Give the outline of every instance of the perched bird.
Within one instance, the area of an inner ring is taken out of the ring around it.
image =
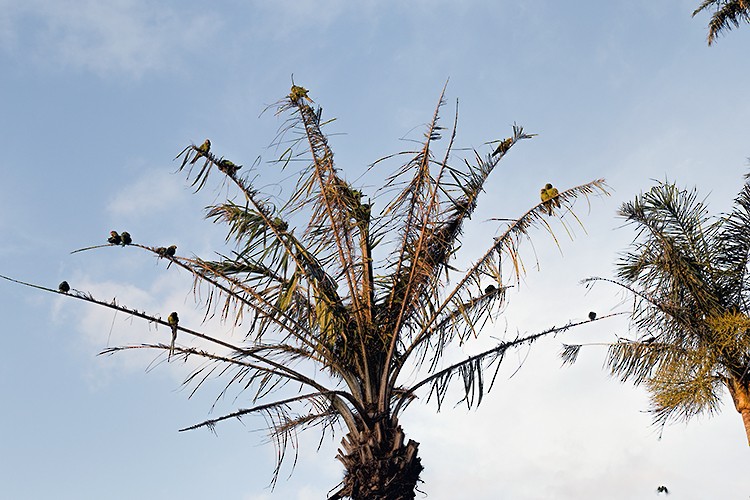
[[[591,310],[588,314],[588,319],[592,321],[595,320],[597,315],[596,312],[592,311]]]
[[[553,206],[558,208],[561,206],[559,198],[559,193],[558,189],[554,187],[551,183],[547,183],[541,190],[540,195],[541,195],[541,199],[544,203],[549,215],[553,215]]]
[[[221,159],[218,163],[219,170],[229,175],[230,176],[234,176],[239,169],[242,168],[242,165],[238,165],[227,159]]]
[[[177,327],[179,322],[178,313],[173,311],[168,317],[168,323],[171,327],[172,335],[169,354],[168,359],[171,359],[171,355],[172,355],[174,351],[174,347],[177,335]]]
[[[311,98],[308,97],[308,90],[303,87],[292,84],[291,91],[289,97],[292,102],[297,103],[301,99],[306,99],[310,102],[313,102]]]
[[[159,247],[155,249],[156,252],[159,257],[165,257],[167,254],[167,248],[163,247]]]
[[[499,154],[503,154],[507,152],[509,150],[513,143],[512,138],[507,138],[503,140],[502,140],[496,149],[492,154],[493,157]]]
[[[108,243],[115,245],[120,245],[122,240],[121,241],[121,236],[115,231],[111,231],[110,233],[110,237],[107,239]]]
[[[196,154],[190,164],[194,164],[198,159],[207,155],[210,151],[211,143],[209,139],[207,139],[200,145],[202,146],[197,147]]]
[[[485,294],[489,294],[495,292],[497,289],[494,285],[490,284],[485,289]]]
[[[174,257],[176,252],[177,247],[176,245],[172,245],[165,249],[165,255],[170,257]]]
[[[120,236],[121,238],[121,244],[124,246],[129,245],[132,243],[132,239],[130,234],[126,231],[123,231]]]
[[[67,281],[63,281],[59,284],[58,289],[59,291],[63,293],[68,293],[70,290],[70,286]]]
[[[659,494],[663,493],[668,495],[669,493],[667,486],[661,485],[657,487],[657,494]]]

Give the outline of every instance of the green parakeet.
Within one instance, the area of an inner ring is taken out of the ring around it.
[[[493,157],[499,154],[503,154],[507,152],[510,148],[512,146],[513,142],[511,138],[507,138],[503,140],[502,140],[496,149],[492,154]]]
[[[200,145],[202,146],[197,147],[196,154],[190,164],[194,164],[200,158],[206,156],[209,152],[211,147],[211,143],[209,139],[207,139]]]
[[[541,190],[541,199],[544,203],[549,215],[553,215],[553,206],[558,208],[561,206],[559,198],[559,193],[558,189],[554,187],[551,183],[547,183]]]
[[[172,335],[169,354],[168,359],[171,359],[171,355],[172,355],[174,351],[174,347],[177,335],[177,327],[179,322],[178,313],[173,311],[168,317],[168,323],[171,327]]]
[[[303,87],[295,85],[292,85],[291,90],[289,97],[292,102],[297,103],[301,99],[305,99],[309,101],[309,102],[313,102],[311,98],[308,97],[308,90]]]
[[[115,231],[111,231],[110,233],[110,237],[107,239],[108,243],[115,245],[120,245],[122,240],[121,241],[121,236]]]
[[[218,163],[219,170],[229,175],[230,176],[234,176],[238,170],[242,167],[242,165],[238,165],[227,159],[221,159]]]
[[[163,247],[159,247],[155,249],[156,252],[159,257],[165,257],[167,254],[167,248]]]
[[[172,245],[165,249],[165,255],[166,255],[170,257],[174,257],[176,252],[177,247],[176,245]]]
[[[130,245],[132,242],[131,236],[127,231],[123,231],[120,236],[122,241],[122,246]]]
[[[67,281],[63,281],[59,284],[58,289],[59,291],[63,293],[67,293],[70,291],[70,287]]]

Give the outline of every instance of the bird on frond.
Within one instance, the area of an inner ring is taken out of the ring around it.
[[[175,256],[177,247],[176,245],[172,245],[168,247],[167,247],[164,253],[165,253],[166,256],[173,257]]]
[[[67,281],[63,281],[59,284],[58,289],[59,291],[63,293],[68,293],[70,290],[70,286]]]
[[[196,154],[191,163],[192,164],[197,163],[198,159],[205,156],[210,152],[211,144],[210,140],[206,139],[200,146],[196,148]]]
[[[541,199],[545,206],[550,216],[553,215],[553,206],[558,208],[561,206],[559,198],[559,193],[558,189],[554,187],[551,183],[547,183],[541,190]]]
[[[597,315],[597,313],[593,311],[590,311],[588,314],[588,319],[592,321],[596,319]]]
[[[238,165],[231,161],[227,159],[222,158],[217,164],[220,171],[225,173],[230,176],[234,176],[239,169],[242,168],[242,165]]]
[[[507,152],[510,148],[512,146],[513,142],[512,138],[507,138],[503,140],[502,140],[496,149],[492,154],[493,157],[498,155],[499,154],[503,154]]]
[[[121,242],[122,246],[131,245],[132,241],[131,235],[127,231],[123,231],[120,236],[121,238]]]
[[[168,359],[171,359],[171,355],[173,354],[174,350],[175,343],[177,335],[177,329],[179,321],[177,312],[172,311],[168,317],[168,323],[171,327],[172,335]]]
[[[120,235],[115,231],[111,231],[110,233],[110,237],[107,239],[108,243],[115,245],[120,245],[122,241]]]
[[[303,87],[292,84],[291,91],[289,97],[292,102],[297,103],[301,99],[305,99],[312,103],[313,101],[308,95],[308,90]]]

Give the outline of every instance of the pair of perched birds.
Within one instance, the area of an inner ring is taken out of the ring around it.
[[[124,230],[120,235],[115,231],[110,231],[110,237],[107,239],[108,243],[115,245],[120,245],[124,246],[129,245],[133,242],[130,234]]]
[[[176,253],[177,246],[176,245],[172,245],[168,247],[159,247],[155,249],[155,250],[159,257],[174,257]]]
[[[559,193],[558,189],[554,187],[551,183],[547,183],[541,190],[540,195],[541,195],[541,199],[544,204],[550,216],[553,215],[553,207],[560,208],[561,204],[559,198]]]
[[[235,175],[242,165],[238,165],[227,159],[221,158],[217,163],[219,170],[231,176]],[[196,154],[190,164],[195,164],[200,158],[204,157],[208,158],[211,146],[211,141],[207,138],[201,145],[195,148]]]

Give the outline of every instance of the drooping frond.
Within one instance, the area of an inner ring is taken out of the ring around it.
[[[442,405],[454,380],[460,380],[463,396],[459,401],[466,403],[469,408],[477,406],[481,403],[484,394],[492,388],[501,364],[508,349],[529,345],[545,335],[562,333],[573,327],[583,324],[583,322],[575,323],[571,322],[561,327],[553,327],[541,332],[523,337],[518,337],[509,341],[503,341],[499,345],[440,370],[411,385],[398,396],[398,402],[394,409],[394,415],[406,404],[410,401],[410,397],[418,390],[425,386],[430,386],[428,399],[434,397],[439,410]],[[485,373],[489,370],[495,370],[487,383]]]

